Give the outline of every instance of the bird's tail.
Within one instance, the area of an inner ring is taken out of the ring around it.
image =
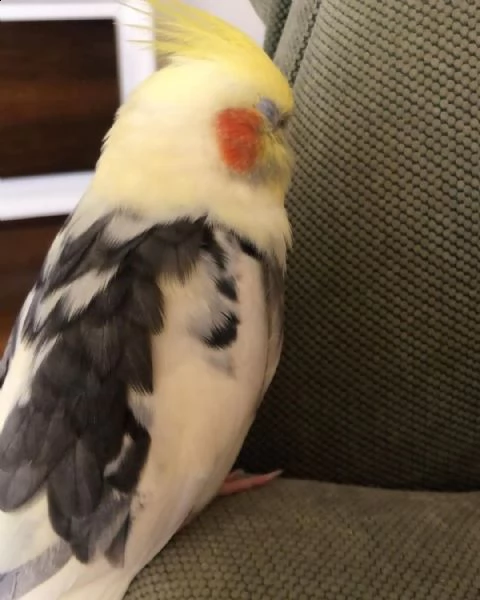
[[[6,572],[0,573],[0,600],[15,600],[25,597],[32,590],[60,572],[69,561],[72,555],[70,549],[64,543],[58,543],[43,552],[37,556],[18,566]]]
[[[135,573],[124,569],[112,566],[105,560],[100,560],[97,564],[86,566],[78,562],[75,558],[71,558],[65,566],[52,577],[26,594],[14,595],[4,597],[0,593],[0,600],[122,600]]]

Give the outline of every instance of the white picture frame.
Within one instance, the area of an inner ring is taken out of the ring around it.
[[[26,21],[104,19],[113,19],[115,25],[120,99],[122,103],[132,90],[155,70],[155,58],[153,49],[146,44],[139,44],[134,40],[148,40],[148,35],[145,30],[140,33],[134,26],[151,26],[150,16],[134,10],[117,1],[77,0],[52,0],[48,1],[34,0],[1,0],[0,5],[0,21]],[[86,189],[93,174],[92,171],[8,178],[0,179],[0,221],[59,215],[71,213]],[[142,10],[147,10],[147,3],[138,3]]]

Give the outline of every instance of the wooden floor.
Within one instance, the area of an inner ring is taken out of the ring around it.
[[[0,355],[2,354],[14,322],[26,296],[34,283],[37,277],[49,247],[65,218],[66,217],[57,217],[53,218],[30,220],[0,223]]]

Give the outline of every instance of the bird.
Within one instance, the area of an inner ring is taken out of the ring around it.
[[[264,485],[279,475],[278,471],[253,476],[232,468],[278,367],[283,345],[286,262],[293,236],[285,203],[295,164],[286,129],[294,109],[293,91],[287,79],[261,47],[233,25],[205,11],[176,0],[149,0],[146,10],[153,12],[153,44],[159,66],[121,104],[102,142],[92,179],[50,246],[37,279],[19,311],[0,365],[0,600],[120,600],[139,571],[168,544],[172,537],[217,497]]]

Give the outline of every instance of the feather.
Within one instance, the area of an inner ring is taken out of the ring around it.
[[[6,345],[2,359],[0,361],[0,390],[8,372],[10,364],[16,350],[19,338],[19,334],[33,298],[33,292],[30,292],[24,302],[19,314],[14,323]]]
[[[177,0],[146,0],[150,10],[143,9],[128,2],[123,2],[130,8],[148,14],[152,11],[154,19],[153,31],[154,47],[160,64],[170,61],[189,59],[221,63],[230,70],[252,82],[261,77],[272,97],[278,98],[286,112],[291,112],[293,103],[291,91],[283,75],[260,45],[242,31],[218,17],[193,6]]]
[[[0,433],[0,530],[0,544],[14,543],[26,534],[20,521],[15,529],[14,519],[41,518],[43,535],[27,549],[24,545],[13,562],[0,550],[0,589],[35,590],[47,595],[67,578],[66,573],[76,564],[74,589],[84,592],[91,573],[96,573],[99,556],[104,558],[106,566],[97,573],[100,578],[121,569],[114,578],[122,589],[146,562],[168,541],[188,515],[199,511],[212,498],[236,456],[252,421],[271,358],[268,348],[281,321],[266,322],[272,295],[266,286],[273,274],[275,259],[266,257],[252,242],[219,225],[207,224],[205,218],[144,228],[124,223],[116,236],[113,222],[120,222],[117,212],[94,223],[95,240],[70,222],[62,232],[63,244],[73,243],[83,259],[73,264],[69,247],[56,251],[59,272],[51,257],[19,322],[19,344],[27,337],[40,356],[23,400],[13,404]],[[73,293],[77,284],[94,268],[97,272],[115,267],[117,272],[106,287],[100,284],[74,316],[62,307],[63,295]],[[31,328],[46,299],[60,289],[61,293],[40,327]],[[214,444],[201,442],[209,430]],[[160,526],[149,534],[152,519]],[[71,265],[63,271],[62,259]],[[53,553],[59,543],[63,553]]]
[[[0,508],[4,511],[16,510],[34,496],[42,485],[47,485],[53,530],[70,543],[79,560],[89,560],[91,547],[85,548],[76,521],[95,516],[105,498],[105,487],[129,494],[134,488],[148,453],[149,438],[142,426],[136,423],[128,406],[127,392],[130,388],[151,393],[153,376],[150,337],[162,329],[161,292],[155,281],[160,274],[183,281],[200,252],[202,222],[179,222],[167,226],[139,227],[131,215],[130,237],[125,226],[126,215],[122,215],[124,227],[116,238],[111,235],[120,216],[114,213],[94,222],[88,232],[77,231],[73,220],[62,233],[64,246],[57,255],[57,263],[49,265],[36,284],[25,318],[25,326],[19,333],[39,348],[49,347],[33,376],[27,397],[10,412],[0,433]],[[65,298],[85,288],[85,277],[92,273],[110,272],[113,266],[116,272],[106,285],[100,276],[90,288],[87,300],[80,302],[74,314],[65,306]],[[123,440],[127,433],[132,443],[114,472],[104,479],[105,468],[121,453]],[[49,301],[53,293],[56,298],[55,304]]]

